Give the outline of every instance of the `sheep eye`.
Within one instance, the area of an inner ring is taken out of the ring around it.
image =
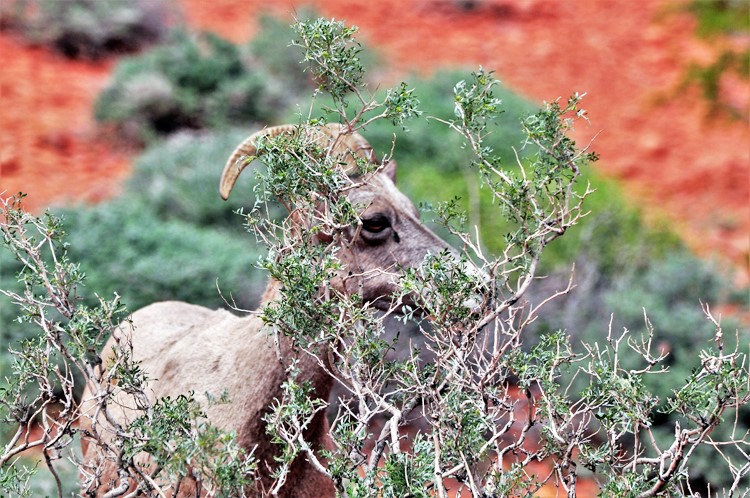
[[[364,230],[371,233],[379,233],[391,226],[389,221],[386,217],[382,216],[378,216],[371,218],[362,220],[362,225]]]

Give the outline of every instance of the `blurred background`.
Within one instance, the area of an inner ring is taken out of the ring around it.
[[[579,124],[573,137],[602,156],[585,175],[596,191],[588,201],[591,213],[576,229],[550,247],[542,263],[545,278],[528,297],[533,301],[563,287],[576,263],[576,291],[549,306],[535,333],[564,328],[575,341],[603,340],[612,314],[615,330],[645,331],[644,307],[678,382],[699,365],[698,352],[707,346],[713,332],[699,305],[707,301],[744,350],[748,346],[750,257],[750,4],[747,0],[621,1],[607,0],[326,0],[309,1],[207,0],[0,0],[0,196],[26,192],[25,206],[40,214],[47,207],[64,216],[72,260],[80,262],[88,277],[85,300],[118,292],[131,310],[157,300],[179,299],[214,307],[226,306],[216,287],[246,309],[256,305],[266,277],[254,265],[263,254],[233,211],[252,202],[251,181],[226,204],[217,195],[218,178],[226,158],[240,140],[263,125],[297,121],[308,114],[315,83],[303,69],[299,48],[290,47],[292,18],[322,15],[358,26],[371,91],[377,95],[404,80],[415,89],[425,113],[451,119],[453,85],[480,67],[496,72],[505,109],[489,140],[509,166],[525,158],[519,120],[546,102],[580,92],[591,122]],[[389,151],[395,132],[400,189],[425,208],[424,220],[430,222],[429,204],[460,197],[488,252],[501,251],[504,229],[488,197],[465,167],[470,161],[459,139],[438,123],[421,120],[407,124],[408,132],[383,124],[371,126],[364,134],[381,153]],[[16,310],[0,299],[0,371],[8,368],[7,346],[31,333],[13,321]],[[0,287],[13,287],[19,266],[4,252],[0,254]],[[710,476],[711,456],[695,460],[704,481],[719,485],[721,476]],[[670,395],[672,385],[651,386],[660,397]]]

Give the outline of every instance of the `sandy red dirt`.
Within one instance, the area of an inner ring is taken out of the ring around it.
[[[79,200],[95,202],[112,196],[129,171],[130,157],[112,150],[105,140],[99,138],[91,111],[92,101],[105,85],[113,63],[97,64],[69,60],[43,49],[27,47],[4,33],[0,38],[0,190],[4,197],[22,191],[28,194],[26,206],[36,209],[46,207],[49,203]]]
[[[591,127],[580,127],[576,134],[582,143],[601,130],[594,147],[602,156],[597,169],[622,181],[634,204],[644,204],[649,218],[665,220],[701,255],[724,260],[747,279],[750,244],[750,133],[747,121],[708,116],[707,107],[695,89],[681,94],[675,90],[689,62],[710,60],[717,47],[695,37],[693,18],[674,9],[675,2],[641,0],[636,8],[632,2],[600,0],[561,2],[537,0],[482,0],[471,11],[461,10],[458,1],[448,0],[345,0],[332,0],[263,2],[256,0],[180,0],[186,22],[196,28],[212,30],[239,42],[250,38],[257,27],[257,13],[265,9],[288,18],[304,4],[313,4],[319,13],[359,26],[362,40],[381,51],[391,70],[389,80],[417,71],[425,73],[445,65],[492,68],[505,84],[538,102],[587,91],[584,103],[591,117]],[[91,102],[105,84],[113,64],[70,61],[40,48],[30,48],[5,33],[0,38],[0,128],[0,165],[5,196],[21,189],[29,194],[28,205],[35,208],[70,200],[98,201],[114,194],[128,173],[131,156],[111,148],[100,137],[91,116]],[[730,98],[747,113],[750,89],[745,83],[730,86]]]

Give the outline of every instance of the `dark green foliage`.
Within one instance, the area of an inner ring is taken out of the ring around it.
[[[49,495],[42,482],[31,481],[22,451],[31,447],[41,451],[56,483],[52,485],[60,496],[72,494],[71,486],[81,477],[64,462],[59,452],[77,447],[80,437],[94,439],[98,451],[123,457],[120,470],[125,478],[138,479],[141,474],[134,472],[134,456],[151,453],[159,468],[151,475],[157,481],[160,473],[176,480],[189,474],[221,496],[244,496],[243,487],[253,482],[254,460],[237,445],[236,436],[221,431],[205,421],[205,415],[191,394],[162,399],[151,405],[145,386],[146,373],[132,360],[130,347],[119,342],[109,350],[106,364],[98,354],[113,329],[126,318],[128,313],[116,296],[110,300],[86,296],[86,278],[78,265],[71,263],[67,238],[60,218],[47,214],[42,218],[34,217],[21,209],[20,197],[3,202],[0,227],[5,248],[20,261],[16,288],[2,288],[3,297],[18,307],[19,321],[31,327],[26,338],[14,337],[9,340],[10,366],[0,380],[0,430],[4,433],[0,466],[0,495]],[[115,389],[133,397],[124,403],[137,408],[140,416],[121,427],[117,425],[112,433],[113,445],[93,427],[79,433],[81,413],[77,410],[83,384],[92,392],[91,398],[100,401],[98,408],[105,411]],[[46,435],[42,440],[20,436],[39,419],[45,422],[35,424]],[[90,300],[99,301],[94,307],[85,305]],[[91,481],[82,483],[82,493],[90,485]],[[54,420],[54,431],[48,428],[49,420]]]
[[[703,36],[709,36],[719,34],[729,34],[746,33],[750,28],[750,4],[745,0],[693,0],[684,7],[695,15],[698,21],[698,33]]]
[[[234,234],[226,230],[195,226],[182,221],[161,219],[149,206],[123,199],[84,210],[72,209],[63,211],[70,236],[72,258],[86,263],[89,289],[103,295],[119,292],[127,306],[134,310],[153,302],[175,299],[184,300],[214,308],[224,305],[216,285],[227,299],[234,298],[239,306],[246,307],[256,304],[265,282],[254,267],[260,256],[249,237],[243,235],[241,230]]]
[[[261,65],[254,63],[248,51],[211,33],[192,35],[178,30],[167,43],[141,56],[125,60],[117,67],[112,81],[96,102],[95,117],[101,122],[114,124],[126,135],[139,140],[147,140],[185,128],[201,128],[241,124],[247,126],[255,122],[272,122],[290,103],[290,97],[285,94],[285,88],[274,80]]]
[[[222,201],[218,194],[219,177],[225,162],[237,144],[256,130],[249,128],[229,130],[221,133],[191,132],[187,131],[175,134],[162,142],[157,142],[137,158],[134,170],[127,182],[125,195],[132,199],[136,198],[163,219],[177,219],[193,225],[216,228],[225,227],[240,235],[242,219],[234,213],[244,206],[253,205],[253,176],[248,174],[237,188],[237,192],[227,201]]]
[[[727,77],[748,80],[750,76],[750,51],[745,44],[729,43],[724,45],[710,61],[690,61],[677,88],[678,93],[694,86],[700,90],[711,115],[726,115],[732,118],[748,120],[748,109],[743,105],[726,98],[722,91],[722,81]],[[750,32],[750,3],[745,0],[694,0],[678,8],[682,11],[688,11],[696,17],[697,23],[696,31],[698,35],[709,40],[717,38],[746,38]]]
[[[382,485],[382,498],[399,498],[403,497],[426,498],[433,496],[428,487],[434,477],[434,449],[425,435],[419,433],[412,443],[412,451],[408,453],[397,453],[389,454],[385,459],[383,471],[381,475]],[[355,490],[351,496],[358,496]]]
[[[165,36],[170,11],[173,6],[166,0],[4,0],[0,13],[3,23],[19,27],[30,39],[49,45],[71,58],[97,59],[113,53],[132,52]]]
[[[293,26],[297,37],[293,44],[305,48],[304,62],[311,62],[310,67],[318,85],[330,95],[336,103],[343,107],[348,107],[346,97],[357,89],[361,87],[364,81],[364,67],[360,58],[361,46],[354,38],[354,34],[359,30],[355,27],[347,25],[340,21],[332,21],[321,18],[310,20],[298,20]]]
[[[691,255],[687,250],[673,245],[659,248],[647,242],[658,242],[654,235],[644,231],[640,240],[624,239],[625,243],[618,245],[607,234],[617,236],[624,229],[617,217],[607,217],[599,221],[603,226],[592,225],[592,233],[603,233],[602,239],[589,238],[576,266],[576,286],[568,297],[554,301],[547,306],[535,328],[536,333],[562,328],[573,337],[572,343],[576,352],[583,353],[580,340],[590,344],[603,343],[611,320],[612,335],[618,335],[625,329],[630,330],[636,339],[653,327],[656,353],[669,353],[660,364],[670,369],[668,374],[643,376],[606,388],[602,383],[579,387],[585,396],[592,396],[592,385],[600,400],[616,392],[618,397],[623,397],[629,388],[635,390],[633,399],[644,400],[652,396],[653,411],[645,419],[642,413],[639,418],[653,424],[660,445],[667,447],[674,435],[674,422],[679,419],[686,426],[685,417],[673,409],[670,401],[692,375],[701,369],[701,351],[714,348],[714,328],[701,309],[701,303],[707,303],[714,312],[725,304],[746,305],[746,295],[737,295],[732,286],[715,268]],[[720,455],[707,447],[698,447],[691,461],[690,470],[693,486],[698,489],[710,482],[713,489],[731,485],[730,475],[712,472],[712,464]],[[741,349],[750,342],[750,338],[730,315],[722,320],[725,351],[733,351],[738,344]],[[643,360],[639,354],[623,345],[619,360],[623,368],[642,368]],[[602,410],[601,424],[612,423],[630,415],[618,404],[609,403],[609,410]],[[746,406],[740,409],[738,433],[749,429],[750,409]],[[569,273],[564,272],[555,276],[550,284],[556,291],[564,287]],[[730,427],[721,425],[711,433],[719,441],[728,438]],[[709,396],[709,405],[716,394],[704,388],[704,395]],[[732,419],[735,411],[731,410],[724,416],[727,421]],[[695,401],[697,396],[683,393],[684,397]],[[736,457],[732,448],[723,450]],[[698,413],[698,408],[684,412]],[[536,300],[532,291],[531,302]]]
[[[139,437],[124,440],[123,449],[123,460],[130,461],[141,452],[146,452],[152,456],[156,464],[174,481],[189,475],[201,479],[214,480],[220,487],[220,496],[240,496],[244,487],[252,484],[252,475],[257,465],[238,445],[233,437],[220,431],[206,422],[205,412],[191,396],[181,395],[174,398],[166,397],[158,399],[152,409],[132,422],[128,428]]]
[[[377,151],[391,151],[395,131],[397,144],[394,156],[403,172],[417,169],[424,170],[426,174],[443,174],[462,171],[464,166],[471,161],[471,156],[461,145],[461,137],[450,131],[448,127],[434,119],[411,119],[405,125],[406,130],[394,130],[392,123],[382,120],[374,123],[366,129],[366,135]],[[523,158],[527,153],[522,149],[525,136],[519,125],[522,118],[536,111],[537,107],[506,87],[500,86],[494,88],[495,97],[502,101],[503,116],[488,127],[485,141],[509,166],[515,163],[514,147]],[[466,77],[465,72],[453,71],[440,71],[429,78],[411,78],[409,86],[413,89],[413,96],[419,99],[419,110],[426,116],[447,120],[453,118],[455,106],[453,90],[456,82]],[[433,194],[426,199],[437,197],[443,200],[449,196],[435,196],[435,190],[425,183],[425,191],[429,190]],[[422,191],[414,191],[414,198],[421,199],[425,198]],[[401,185],[407,192],[411,185]],[[459,183],[466,183],[463,177]]]
[[[260,30],[250,43],[250,48],[255,58],[276,81],[283,82],[284,87],[293,94],[306,97],[314,86],[311,75],[304,70],[305,66],[303,62],[304,50],[300,47],[289,43],[294,38],[294,31],[287,21],[266,13],[261,15],[258,20]],[[299,18],[309,19],[316,17],[312,12],[303,10],[297,14]]]

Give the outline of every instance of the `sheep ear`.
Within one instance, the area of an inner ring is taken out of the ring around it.
[[[395,184],[396,182],[396,177],[397,165],[395,160],[389,159],[384,165],[382,172],[384,174]]]

